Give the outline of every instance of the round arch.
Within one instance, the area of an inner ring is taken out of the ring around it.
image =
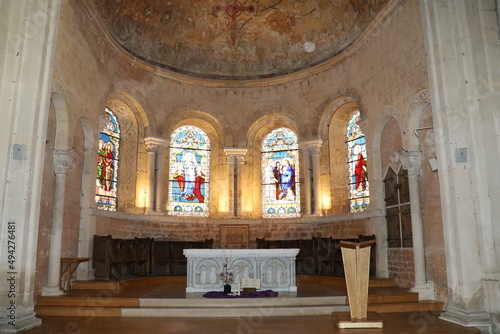
[[[51,101],[53,105],[55,113],[56,127],[54,149],[59,150],[64,150],[70,148],[69,141],[69,121],[68,110],[66,102],[63,96],[60,93],[54,92],[51,95]]]
[[[229,123],[225,117],[218,110],[208,109],[207,111],[199,106],[191,105],[182,105],[173,110],[169,115],[167,115],[162,123],[161,136],[165,138],[170,138],[170,134],[178,127],[193,121],[200,121],[201,126],[206,127],[209,131],[214,133],[217,137],[217,141],[222,147],[227,146],[233,146],[234,141]]]
[[[224,150],[224,145],[227,136],[223,126],[216,119],[206,112],[191,109],[180,113],[175,117],[167,120],[163,129],[162,136],[169,139],[174,130],[182,126],[189,125],[196,126],[205,132],[209,139],[211,144],[210,181],[210,189],[209,198],[210,202],[209,213],[210,216],[215,216],[219,214],[222,198],[227,195],[228,184],[228,173],[224,173],[224,168],[218,167],[225,164],[226,160]],[[170,165],[170,161],[165,160],[166,167],[165,174],[170,176],[170,169],[174,167]],[[169,193],[170,181],[165,186],[167,195]],[[167,148],[166,157],[170,156],[170,147]]]
[[[134,95],[128,92],[134,91],[131,87],[127,87],[127,89],[119,89],[115,90],[108,94],[105,100],[105,104],[102,109],[105,107],[111,107],[109,104],[113,101],[120,101],[120,103],[116,106],[121,107],[126,107],[133,115],[140,129],[142,129],[143,135],[145,137],[149,136],[154,134],[156,128],[155,119],[153,116],[148,116],[145,107],[147,106],[147,102],[138,93],[134,94]]]
[[[265,125],[277,121],[282,122],[283,126],[289,127],[303,140],[308,137],[306,127],[301,117],[297,111],[287,106],[279,105],[270,105],[258,110],[253,113],[249,113],[249,115],[237,133],[238,133],[237,142],[239,146],[249,145],[253,140],[256,129],[267,126]]]
[[[299,129],[300,125],[288,115],[283,113],[273,113],[263,115],[248,127],[247,136],[247,149],[246,164],[244,169],[242,178],[246,180],[246,188],[250,190],[242,194],[243,196],[244,210],[246,214],[253,218],[261,218],[262,214],[262,193],[261,170],[261,143],[265,136],[270,132],[275,129],[283,127],[287,128],[295,132],[300,143],[301,137]],[[299,168],[303,168],[303,164],[299,162]],[[299,160],[303,160],[302,155]],[[299,174],[303,174],[302,169]]]
[[[408,116],[408,121],[406,135],[405,146],[408,150],[412,151],[416,151],[420,150],[420,143],[419,139],[418,132],[420,128],[420,123],[422,115],[427,108],[431,105],[430,98],[430,92],[427,88],[417,93],[408,105],[406,113]]]

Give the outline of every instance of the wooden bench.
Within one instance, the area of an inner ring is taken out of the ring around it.
[[[155,240],[152,238],[116,239],[109,236],[99,236],[95,235],[93,242],[93,261],[94,275],[95,279],[100,280],[121,279],[135,277],[157,275],[186,275],[186,259],[183,253],[183,249],[198,248],[213,248],[213,239],[208,239],[204,241],[169,241]]]
[[[270,248],[298,248],[300,249],[296,262],[296,273],[306,275],[325,275],[344,276],[342,256],[340,245],[340,240],[355,242],[359,242],[376,239],[374,235],[366,236],[360,234],[357,238],[343,239],[334,239],[331,237],[314,237],[310,239],[296,240],[267,240],[264,238],[257,238],[256,241],[257,248],[269,249]],[[370,276],[375,278],[376,272],[376,251],[375,246],[372,246],[370,260]]]

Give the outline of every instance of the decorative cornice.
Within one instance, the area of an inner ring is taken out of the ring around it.
[[[266,257],[291,258],[295,258],[299,251],[299,249],[295,248],[288,249],[184,249],[183,253],[186,257],[191,258],[197,257],[208,258],[225,258],[232,259],[230,258]]]

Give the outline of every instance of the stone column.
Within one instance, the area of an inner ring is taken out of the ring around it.
[[[156,191],[155,212],[163,212],[165,208],[165,194],[164,190],[166,189],[165,176],[168,175],[168,171],[169,170],[165,171],[165,151],[169,146],[169,140],[157,138],[158,144],[156,155]]]
[[[304,186],[305,210],[305,214],[322,215],[321,190],[321,186],[320,179],[321,175],[320,170],[321,147],[323,142],[320,138],[314,140],[310,140],[299,143],[300,148],[303,150],[304,162]],[[313,183],[311,188],[311,175],[313,179]],[[314,203],[313,209],[312,207],[312,203]]]
[[[72,168],[74,158],[69,150],[54,150],[53,155],[53,161],[55,176],[55,180],[52,219],[50,233],[49,256],[48,275],[47,284],[43,289],[42,294],[46,296],[62,295],[64,292],[60,288],[60,265],[62,242],[63,222],[66,184],[66,174],[68,169]]]
[[[155,174],[156,152],[157,146],[155,145],[147,144],[147,185],[146,190],[147,188],[146,199],[146,211],[148,212],[152,211],[154,207],[155,193]]]
[[[18,0],[14,1],[0,1],[1,36],[0,41],[0,100],[2,119],[0,123],[0,197],[0,262],[0,306],[1,312],[0,333],[18,333],[41,324],[41,320],[36,318],[34,311],[34,297],[37,244],[46,138],[57,31],[61,4],[60,0]],[[9,256],[15,256],[15,261],[8,263]],[[16,249],[8,248],[14,244]]]
[[[322,140],[321,141],[317,141],[311,151],[312,160],[313,174],[313,183],[314,205],[314,215],[321,215],[322,213],[321,191],[320,172],[320,154],[321,150]]]
[[[421,152],[417,151],[409,151],[402,154],[399,158],[402,164],[402,168],[408,171],[408,175],[410,196],[410,202],[412,229],[412,233],[414,260],[415,284],[411,291],[419,293],[419,300],[434,300],[434,286],[433,282],[428,282],[426,277],[425,254],[424,241],[423,226],[420,208],[420,202],[419,179],[421,168]]]
[[[245,162],[245,157],[247,152],[247,148],[225,148],[224,150],[226,154],[228,166],[229,200],[228,207],[229,205],[229,215],[234,216],[242,216],[243,214],[242,187],[241,173]]]
[[[310,151],[308,146],[301,143],[300,147],[303,151],[303,155],[304,159],[303,164],[304,176],[303,188],[301,188],[304,195],[305,202],[304,215],[308,215],[312,213],[311,209],[312,205],[311,184],[311,174],[312,168]]]
[[[228,168],[228,212],[229,216],[234,216],[236,215],[235,198],[235,163],[235,157],[231,155],[226,156]]]
[[[148,137],[144,139],[147,151],[147,182],[146,207],[146,211],[150,212],[154,210],[161,211],[161,199],[158,195],[162,196],[163,192],[160,188],[164,188],[158,181],[163,178],[159,176],[164,170],[160,171],[158,167],[163,166],[163,160],[158,159],[163,156],[162,149],[167,146],[167,141],[165,139],[154,137]]]
[[[242,191],[243,187],[242,173],[243,167],[246,163],[245,157],[246,149],[244,149],[244,153],[235,157],[236,161],[235,177],[236,179],[235,197],[236,201],[236,216],[240,217],[244,216],[243,209],[243,195]]]

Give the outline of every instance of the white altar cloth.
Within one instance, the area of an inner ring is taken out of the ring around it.
[[[227,263],[228,269],[236,275],[232,289],[233,293],[237,284],[240,283],[242,278],[256,278],[261,280],[261,290],[288,291],[297,291],[296,281],[295,260],[300,249],[184,249],[184,254],[187,259],[187,282],[186,293],[197,292],[222,291],[223,283],[219,280],[219,275],[223,270],[224,263]]]

